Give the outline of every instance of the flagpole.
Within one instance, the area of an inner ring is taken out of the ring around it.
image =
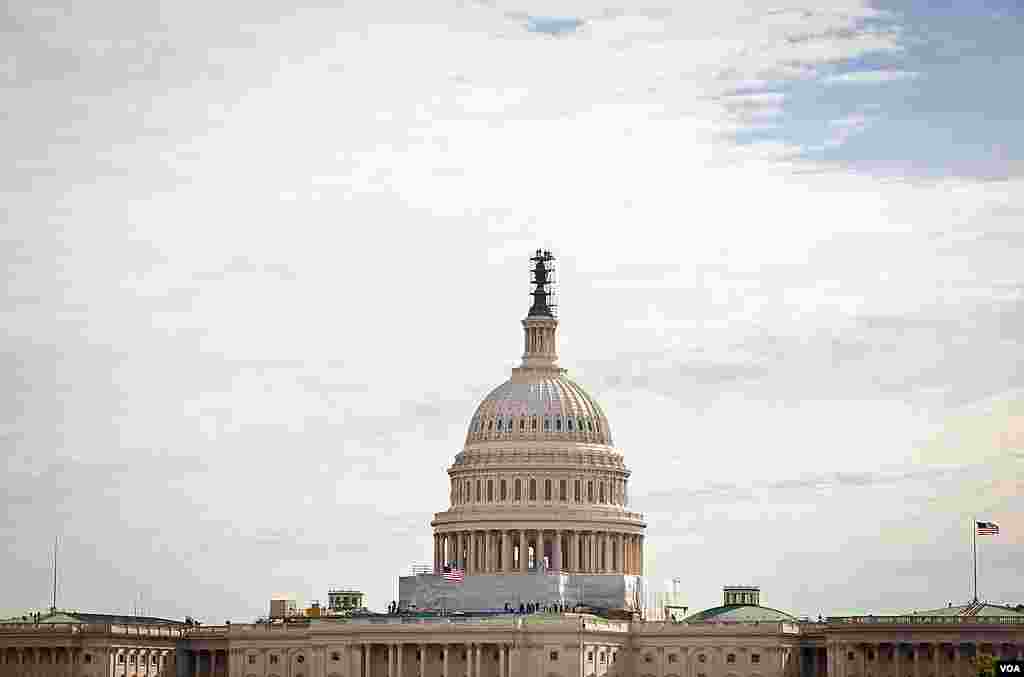
[[[976,544],[977,528],[977,523],[976,518],[972,518],[972,531],[973,547],[974,559],[973,557],[974,565],[974,595],[973,600],[976,604],[978,600],[977,589],[977,548]]]

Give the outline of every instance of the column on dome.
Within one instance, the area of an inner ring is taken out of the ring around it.
[[[559,530],[554,530],[553,535],[552,564],[552,569],[556,571],[561,571],[562,567],[562,532]]]
[[[526,530],[521,528],[519,531],[519,545],[518,549],[519,553],[519,570],[522,574],[527,572],[528,552]]]
[[[544,569],[544,561],[546,550],[547,538],[543,529],[537,529],[537,540],[535,550],[535,567],[538,571]]]

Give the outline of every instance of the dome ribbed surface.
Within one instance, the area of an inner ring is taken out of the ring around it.
[[[516,376],[494,389],[479,405],[470,423],[467,442],[513,439],[563,439],[608,445],[612,444],[608,422],[600,406],[582,387],[564,375],[541,372],[535,375]]]

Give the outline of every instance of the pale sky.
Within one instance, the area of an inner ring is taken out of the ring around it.
[[[678,576],[691,610],[715,606],[724,584],[760,584],[764,604],[798,614],[907,611],[966,601],[971,595],[971,517],[996,521],[1003,534],[980,539],[980,595],[993,602],[1024,603],[1024,256],[1023,12],[1014,0],[952,3],[840,0],[605,3],[576,1],[252,2],[12,0],[0,20],[2,298],[2,474],[3,616],[50,605],[52,538],[62,536],[60,607],[124,613],[141,594],[150,615],[251,622],[278,592],[325,601],[328,586],[360,587],[379,610],[395,597],[397,576],[431,559],[430,516],[448,505],[447,474],[478,400],[507,378],[521,353],[520,320],[528,309],[527,256],[540,245],[559,255],[562,366],[603,405],[632,474],[632,507],[648,516],[648,569],[656,590]]]

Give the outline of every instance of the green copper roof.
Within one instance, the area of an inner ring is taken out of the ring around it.
[[[711,608],[694,614],[683,620],[688,623],[711,622],[766,622],[795,621],[796,619],[791,615],[778,610],[766,607],[751,605],[730,605]]]
[[[918,616],[1024,616],[1024,606],[1014,607],[993,604],[986,602],[976,602],[964,605],[950,606],[943,608],[914,612],[907,615]]]

